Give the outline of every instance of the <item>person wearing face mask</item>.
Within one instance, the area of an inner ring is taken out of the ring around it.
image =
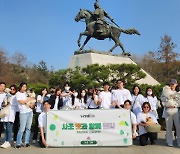
[[[72,99],[71,95],[73,94],[70,90],[70,88],[69,83],[66,83],[64,89],[63,93],[62,91],[63,102],[64,106],[66,106],[70,108],[72,108]]]
[[[80,96],[79,94],[80,105],[80,109],[87,109],[87,93],[85,89],[82,89],[81,92]]]
[[[73,90],[72,99],[72,105],[74,109],[80,109],[80,101],[78,97],[78,91],[77,90]]]
[[[157,111],[158,107],[158,100],[156,96],[154,95],[153,90],[151,87],[148,87],[146,88],[145,101],[150,103],[151,106],[151,110],[155,113],[157,119],[158,119],[158,115]]]

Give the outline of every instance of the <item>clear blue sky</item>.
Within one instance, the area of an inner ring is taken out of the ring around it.
[[[85,31],[85,23],[80,22],[78,23],[73,20],[80,8],[85,9],[94,10],[93,6],[94,0],[0,0],[0,47],[5,49],[11,55],[17,51],[21,52],[26,55],[27,59],[31,62],[37,64],[42,60],[46,62],[48,67],[53,66],[56,70],[68,67],[70,59],[75,51],[78,49],[77,40],[80,32]],[[162,37],[166,34],[172,37],[172,41],[177,45],[175,52],[180,52],[180,0],[99,0],[100,6],[109,13],[109,14],[115,21],[118,25],[124,29],[135,27],[141,34],[141,36],[122,34],[119,38],[124,45],[125,49],[133,54],[141,55],[150,51],[158,50],[160,42],[160,37]],[[114,44],[114,42],[109,40],[101,41],[91,39],[84,49],[88,49],[91,48],[99,50],[108,51]],[[114,53],[121,53],[120,48],[117,48]]]

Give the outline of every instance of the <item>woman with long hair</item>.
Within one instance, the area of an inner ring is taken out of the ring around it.
[[[16,98],[18,102],[18,106],[20,111],[20,116],[19,114],[20,120],[20,125],[17,136],[16,144],[16,148],[21,148],[22,139],[24,131],[25,131],[25,146],[28,147],[30,146],[29,141],[31,131],[31,127],[33,115],[33,113],[32,109],[28,106],[29,101],[33,101],[36,99],[32,98],[27,98],[26,89],[27,91],[27,84],[25,82],[21,82],[19,86],[19,90],[16,94]]]
[[[158,105],[158,100],[154,93],[152,88],[151,87],[147,87],[146,90],[145,97],[145,101],[150,103],[151,109],[154,113],[155,114],[157,119],[158,119],[158,111],[157,113]]]
[[[63,106],[62,90],[62,88],[58,87],[57,87],[55,91],[55,94],[51,95],[49,101],[51,105],[51,109],[56,110],[60,110]]]
[[[90,90],[88,96],[87,105],[88,109],[99,109],[98,98],[97,94],[96,93],[95,89],[91,89],[93,90]]]
[[[9,114],[6,116],[2,118],[1,119],[2,122],[4,122],[5,130],[5,140],[4,145],[3,143],[0,147],[3,148],[7,148],[11,147],[12,135],[12,130],[13,124],[15,120],[15,117],[18,106],[18,102],[17,102],[15,94],[16,94],[17,90],[18,90],[16,85],[11,85],[10,88],[10,94],[9,92],[6,96],[6,105],[9,105]]]
[[[134,85],[133,89],[132,90],[132,109],[133,113],[137,116],[139,112],[140,113],[142,111],[141,107],[144,102],[145,102],[145,98],[144,97],[141,93],[141,90],[139,86],[138,85]]]
[[[48,100],[49,99],[48,95],[47,97],[48,91],[46,87],[43,87],[41,90],[40,95],[37,96],[36,110],[35,117],[35,121],[34,132],[33,136],[32,140],[33,138],[33,143],[36,143],[38,135],[38,129],[39,131],[38,126],[38,119],[39,115],[43,112],[44,108],[43,110],[43,102]]]
[[[79,97],[80,105],[80,109],[87,109],[87,93],[85,89],[82,89],[80,94]]]

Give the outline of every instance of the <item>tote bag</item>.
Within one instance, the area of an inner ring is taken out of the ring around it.
[[[8,115],[9,113],[9,105],[7,105],[7,106],[0,110],[0,118],[2,118]]]

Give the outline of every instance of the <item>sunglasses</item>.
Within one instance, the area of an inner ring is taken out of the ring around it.
[[[149,106],[145,106],[142,108],[149,108]]]
[[[9,89],[12,90],[16,90],[13,88]]]

